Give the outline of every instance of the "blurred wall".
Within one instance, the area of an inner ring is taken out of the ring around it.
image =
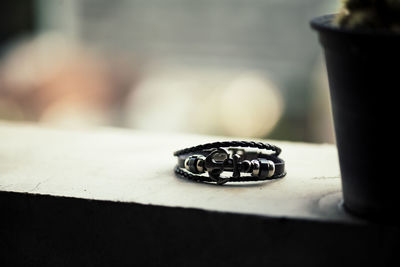
[[[36,4],[34,0],[25,0],[13,1],[7,0],[1,2],[0,21],[0,47],[6,43],[14,38],[19,37],[19,35],[27,33],[31,33],[35,28],[35,4]]]
[[[332,142],[331,129],[320,130],[321,121],[331,127],[328,96],[319,90],[326,90],[324,74],[317,37],[309,28],[308,21],[316,15],[333,12],[338,5],[337,1],[321,0],[123,0],[114,1],[99,0],[38,0],[23,6],[36,16],[30,18],[30,25],[36,25],[36,44],[53,39],[46,37],[47,32],[56,32],[63,41],[63,53],[54,48],[54,54],[48,56],[50,64],[57,64],[59,56],[77,52],[76,62],[62,68],[66,77],[72,73],[68,71],[75,66],[97,66],[89,68],[90,77],[102,77],[105,94],[110,101],[99,98],[100,104],[95,103],[99,116],[107,117],[105,123],[133,128],[150,127],[137,121],[153,120],[153,130],[174,129],[165,125],[176,125],[175,130],[199,133],[230,135],[254,135],[251,131],[235,131],[235,114],[243,115],[242,125],[269,124],[265,131],[254,136],[292,140]],[[180,115],[197,110],[209,109],[216,106],[228,107],[219,116],[216,110],[208,115],[207,126],[199,115],[199,120],[187,122],[187,118],[180,119]],[[154,83],[155,76],[165,80],[166,75],[168,86],[160,86],[151,98],[139,92]],[[180,91],[174,86],[177,82],[193,84]],[[31,45],[31,55],[42,49],[40,45]],[[187,110],[171,109],[187,101]],[[93,90],[74,85],[71,90],[80,91]],[[18,20],[24,12],[20,7],[19,15],[12,17]],[[239,102],[226,106],[226,99]],[[58,75],[56,81],[61,82],[68,78],[60,79]],[[204,96],[220,100],[214,102]],[[242,89],[237,91],[237,84],[241,84]],[[9,28],[16,36],[18,31]],[[175,93],[177,97],[166,97]],[[38,114],[38,121],[44,117]],[[316,117],[312,114],[325,114]],[[148,103],[140,105],[144,100]],[[208,107],[205,103],[213,103]],[[32,69],[37,69],[34,63]],[[63,110],[62,114],[70,112]]]

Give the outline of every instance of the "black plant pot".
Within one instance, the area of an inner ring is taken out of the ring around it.
[[[400,163],[397,159],[397,136],[398,112],[397,108],[400,104],[397,92],[400,91],[400,34],[381,30],[368,31],[341,29],[332,25],[333,15],[327,15],[315,18],[311,22],[311,27],[319,33],[319,39],[324,49],[330,89],[330,93],[342,180],[344,206],[351,213],[375,220],[398,224],[397,214],[400,209],[400,190],[398,186],[400,178],[397,167]]]

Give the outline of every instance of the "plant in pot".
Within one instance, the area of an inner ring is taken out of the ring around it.
[[[396,126],[399,120],[397,116],[399,103],[397,93],[400,88],[400,0],[350,0],[342,2],[342,9],[336,14],[322,16],[315,18],[311,21],[311,27],[319,33],[319,39],[324,51],[329,83],[332,108],[342,181],[344,207],[351,213],[375,220],[399,224],[397,213],[400,209],[400,190],[398,186],[400,178],[397,167],[400,163],[397,159],[397,130]]]

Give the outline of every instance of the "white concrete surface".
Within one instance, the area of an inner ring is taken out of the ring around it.
[[[282,179],[268,182],[231,184],[220,186],[196,183],[177,178],[172,171],[177,160],[172,156],[175,150],[207,142],[228,139],[223,137],[202,136],[144,132],[129,130],[107,128],[80,130],[72,130],[48,128],[29,124],[19,124],[0,122],[0,191],[7,191],[102,200],[129,202],[167,206],[187,207],[218,211],[281,217],[354,222],[358,222],[340,209],[341,194],[340,175],[335,145],[324,145],[265,140],[281,147],[283,151],[281,156],[286,162],[288,176]]]

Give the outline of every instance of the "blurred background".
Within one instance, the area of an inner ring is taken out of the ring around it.
[[[167,132],[177,132],[313,142],[334,142],[327,81],[321,53],[316,34],[311,31],[309,21],[312,17],[336,11],[340,3],[336,0],[88,0],[6,0],[2,5],[0,20],[0,120],[37,122],[63,127],[113,126]]]

